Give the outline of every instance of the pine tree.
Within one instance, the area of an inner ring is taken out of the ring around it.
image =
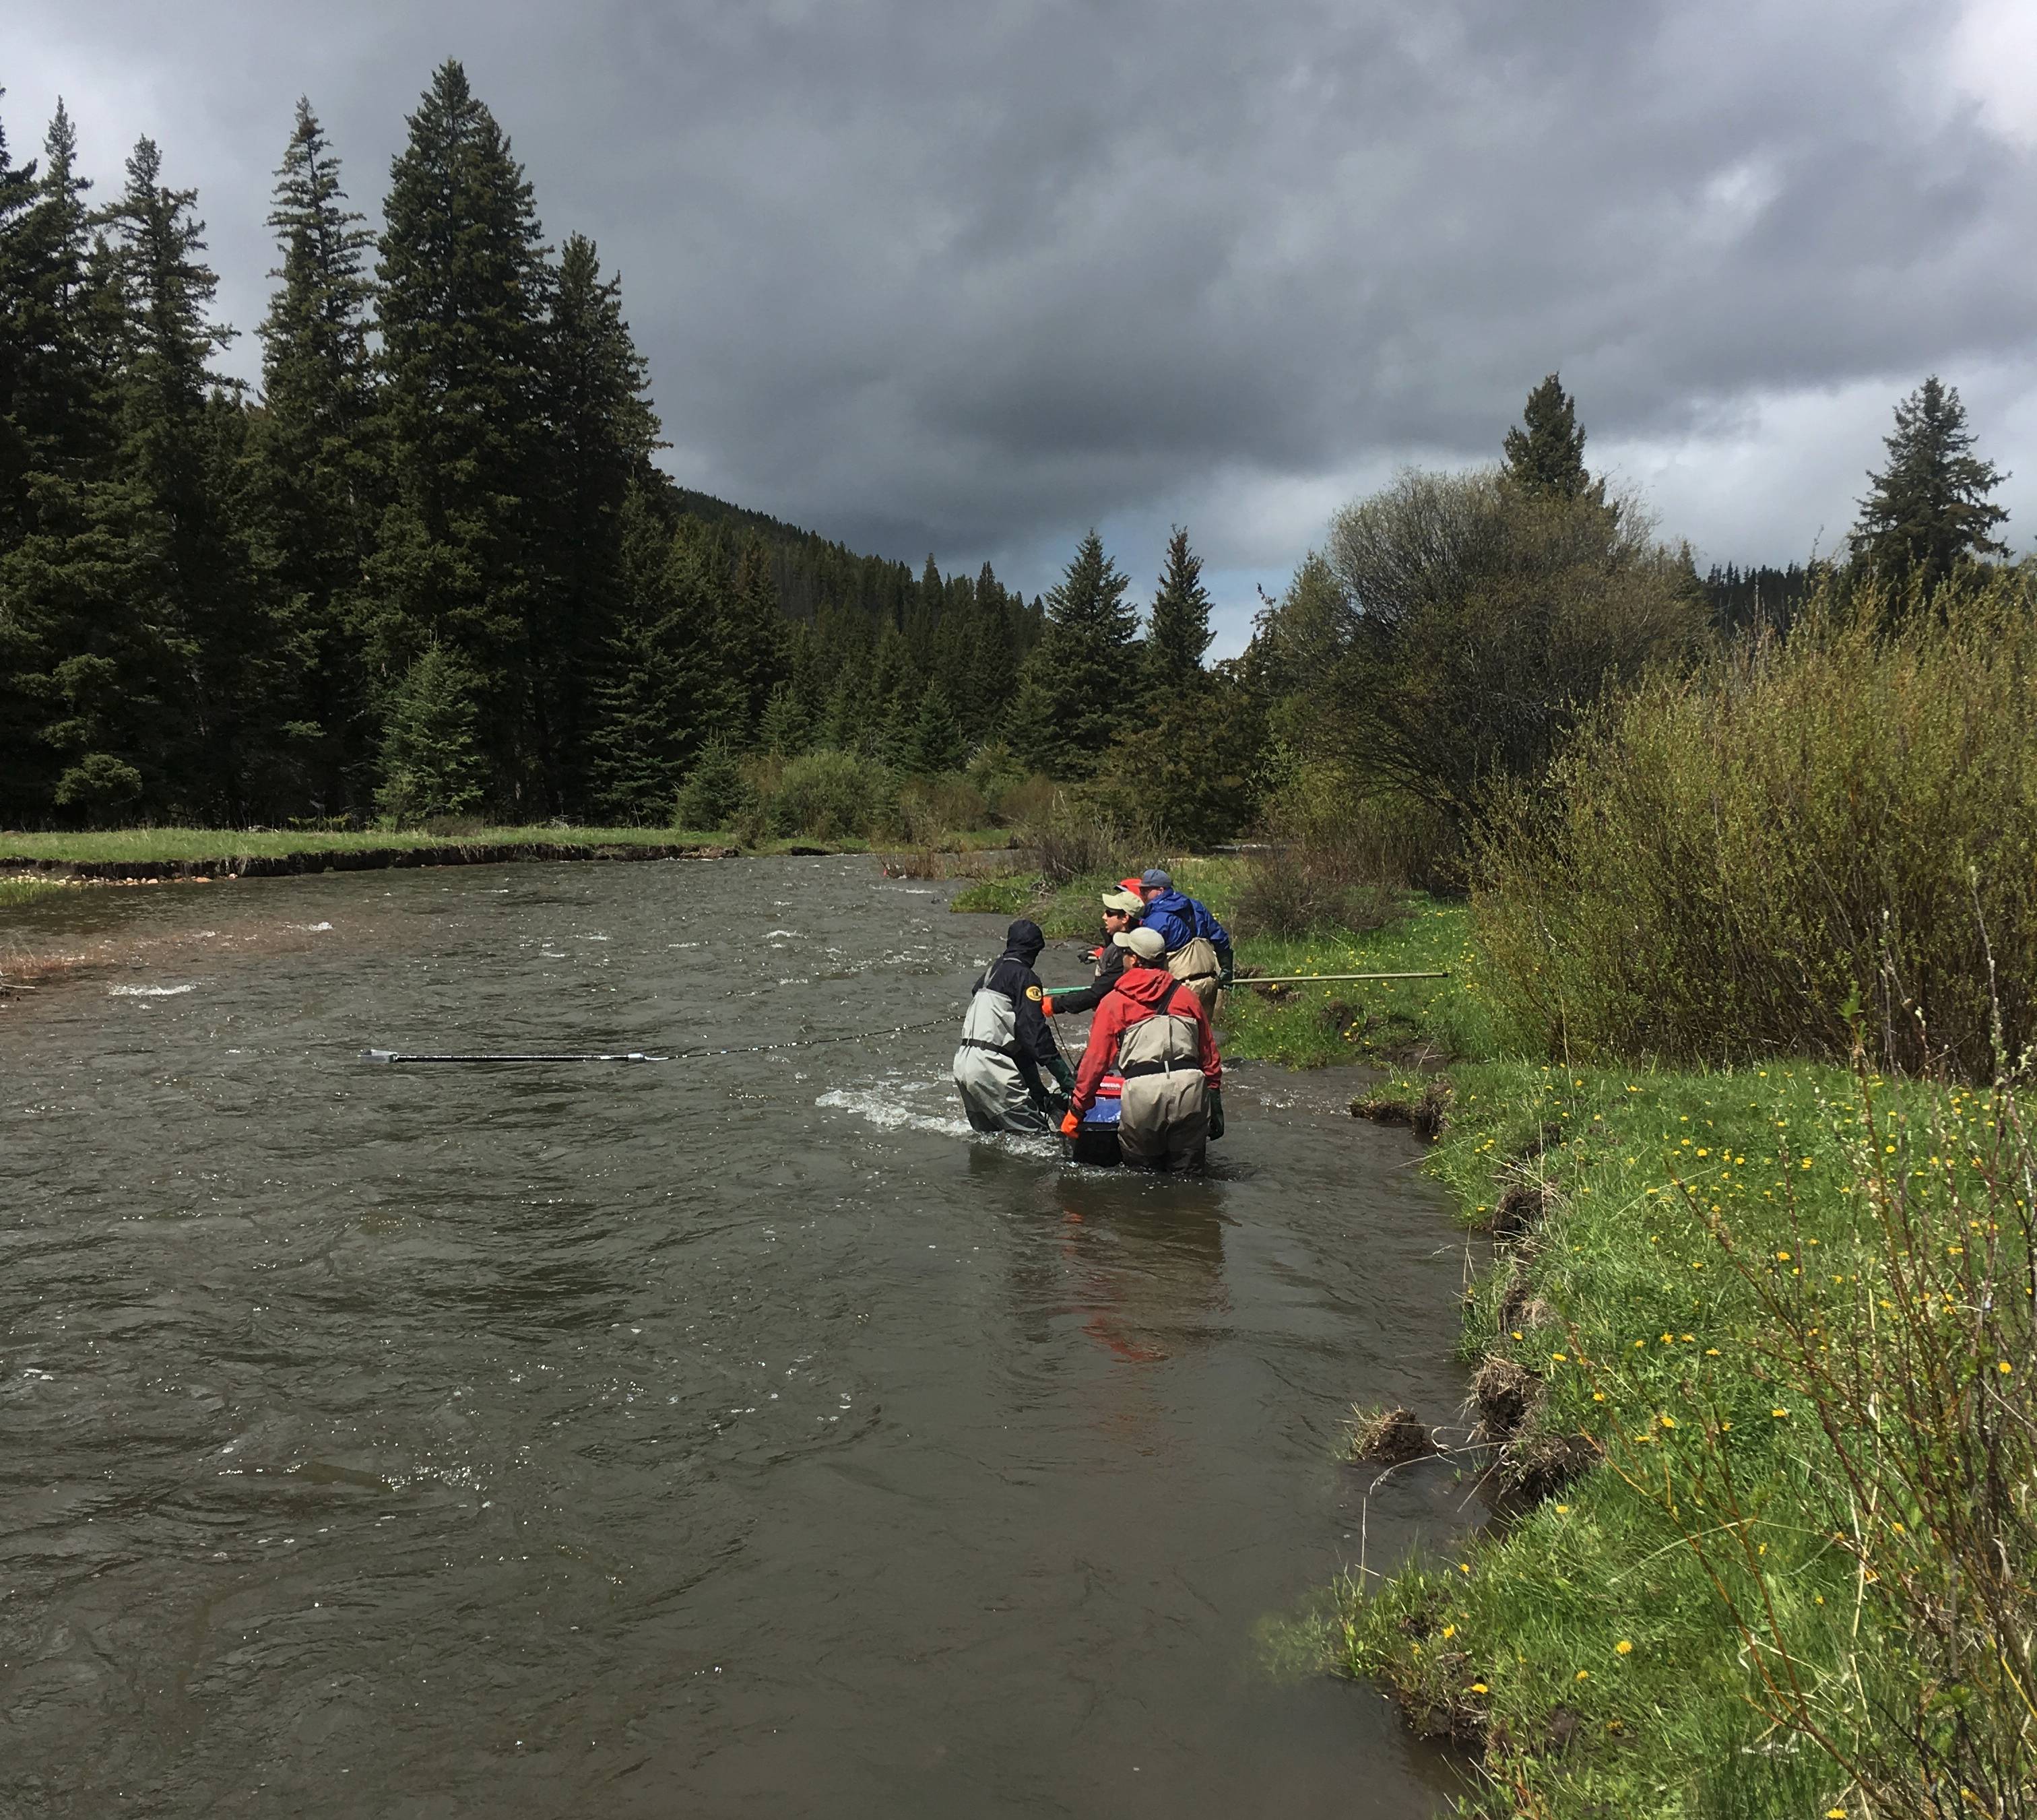
[[[773,691],[788,678],[790,669],[788,642],[771,550],[761,535],[753,531],[741,546],[724,611],[722,641],[724,660],[734,692],[742,704],[739,737],[746,742],[760,719]]]
[[[584,752],[591,707],[589,693],[602,646],[615,627],[620,606],[622,521],[625,493],[647,471],[658,437],[658,423],[646,398],[647,369],[621,312],[619,279],[603,278],[595,244],[576,232],[565,243],[543,334],[550,429],[542,468],[547,497],[548,584],[540,617],[532,624],[532,643],[543,655],[535,674],[555,755],[554,791],[565,803],[577,804],[585,791]]]
[[[696,754],[709,739],[727,738],[740,724],[744,706],[730,678],[721,647],[723,613],[711,553],[683,525],[677,535],[667,528],[641,489],[633,487],[625,498],[622,521],[621,609],[616,628],[607,642],[595,689],[588,755],[590,790],[603,813],[626,821],[663,820]]]
[[[869,720],[860,749],[895,765],[901,763],[916,714],[923,682],[914,666],[906,636],[894,627],[886,626],[879,639],[869,673]]]
[[[900,756],[900,768],[914,775],[929,776],[960,769],[967,754],[968,743],[964,731],[939,682],[929,682],[920,698]]]
[[[1149,686],[1157,689],[1191,690],[1204,678],[1201,662],[1211,640],[1211,600],[1200,582],[1201,561],[1190,549],[1186,529],[1176,527],[1170,538],[1150,619],[1146,644],[1146,670]]]
[[[1047,602],[1045,630],[1026,661],[1007,725],[1011,744],[1027,763],[1057,779],[1072,779],[1091,773],[1142,685],[1136,655],[1136,616],[1122,601],[1129,581],[1105,553],[1099,535],[1088,532]]]
[[[924,676],[933,668],[935,640],[944,612],[946,589],[932,553],[928,553],[901,625],[915,671]]]
[[[1172,691],[1158,699],[1148,719],[1121,732],[1102,768],[1165,840],[1204,848],[1233,838],[1249,825],[1258,806],[1268,731],[1263,701],[1231,665],[1224,665],[1188,695]]]
[[[768,755],[784,758],[795,757],[807,750],[811,740],[811,719],[796,689],[789,682],[781,683],[773,690],[758,724],[757,742],[759,750]]]
[[[1504,472],[1529,496],[1604,502],[1604,482],[1594,481],[1582,460],[1586,434],[1576,419],[1574,401],[1563,388],[1559,374],[1551,373],[1529,394],[1521,427],[1509,429],[1504,440]]]
[[[701,750],[675,801],[673,825],[683,829],[719,831],[730,829],[756,806],[756,795],[745,776],[737,753],[723,740],[717,738],[709,741]]]
[[[493,115],[474,95],[459,63],[441,65],[409,121],[408,143],[394,161],[378,264],[382,416],[395,500],[384,515],[371,578],[379,595],[376,648],[381,665],[400,668],[429,644],[440,641],[462,655],[477,675],[494,791],[510,804],[538,801],[556,759],[533,673],[551,654],[532,645],[531,630],[542,618],[542,351],[550,282],[531,188]]]
[[[47,734],[58,709],[51,668],[62,654],[62,590],[54,584],[61,550],[56,530],[83,474],[66,470],[62,445],[85,426],[86,392],[66,398],[59,374],[85,372],[82,342],[66,316],[65,278],[81,279],[86,247],[83,206],[60,221],[59,203],[77,204],[67,165],[61,178],[13,164],[0,122],[0,820],[18,825],[47,814],[54,800],[56,754]],[[68,145],[69,123],[59,104],[59,119]]]
[[[28,429],[21,421],[21,408],[32,383],[29,372],[40,352],[32,338],[31,315],[45,265],[30,228],[38,197],[36,165],[15,166],[8,146],[4,119],[0,119],[0,546],[17,542],[26,510],[26,478],[33,459]]]
[[[868,657],[860,653],[840,670],[822,723],[821,740],[825,746],[845,752],[874,751],[882,730],[886,706],[874,695]]]
[[[153,803],[174,814],[248,820],[251,798],[273,775],[275,687],[282,667],[275,626],[255,591],[244,538],[230,514],[229,472],[241,448],[244,421],[210,363],[232,333],[210,316],[218,281],[202,260],[205,225],[195,214],[195,191],[165,186],[157,147],[144,137],[128,159],[124,191],[102,216],[110,232],[111,275],[126,308],[117,384],[120,444],[115,463],[128,538],[137,557],[127,602],[131,615],[125,674]]]
[[[381,781],[376,802],[400,825],[412,825],[429,817],[470,815],[484,802],[489,769],[480,748],[480,681],[457,655],[434,642],[412,664],[391,699],[380,755]]]
[[[2009,477],[1994,465],[1971,454],[1975,439],[1956,388],[1944,386],[1934,374],[1895,407],[1895,432],[1884,439],[1889,459],[1884,470],[1869,472],[1873,490],[1860,504],[1861,518],[1849,540],[1855,560],[1881,578],[1925,599],[1963,562],[1981,557],[2006,555],[2008,547],[1992,534],[2008,514],[1987,497]]]
[[[364,253],[374,243],[358,212],[346,208],[338,163],[307,99],[300,98],[267,222],[278,235],[282,263],[270,274],[280,281],[263,325],[264,407],[251,447],[251,539],[264,586],[274,593],[294,662],[295,694],[307,736],[310,796],[327,814],[366,803],[375,738],[361,630],[362,594],[380,479],[369,436],[373,406],[367,327],[372,288],[364,270]]]

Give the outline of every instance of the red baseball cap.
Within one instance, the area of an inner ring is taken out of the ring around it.
[[[1142,881],[1138,878],[1133,877],[1119,880],[1119,889],[1136,896],[1143,896]]]

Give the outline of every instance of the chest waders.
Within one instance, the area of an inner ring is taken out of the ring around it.
[[[1196,936],[1167,955],[1168,972],[1177,982],[1187,986],[1201,1003],[1205,1014],[1214,1018],[1219,995],[1220,966],[1214,945],[1204,937]]]
[[[1118,1040],[1119,1068],[1124,1079],[1119,1120],[1119,1142],[1124,1161],[1151,1168],[1175,1169],[1200,1168],[1205,1161],[1208,1128],[1206,1084],[1200,1056],[1199,1029],[1193,1018],[1157,1011],[1126,1029]]]
[[[986,987],[973,994],[965,1018],[962,1039],[951,1070],[972,1129],[985,1132],[1046,1132],[1050,1127],[1046,1113],[1034,1104],[1017,1063],[1016,1009],[1011,999],[1000,991]]]

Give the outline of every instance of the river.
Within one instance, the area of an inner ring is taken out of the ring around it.
[[[953,1031],[633,1067],[396,1069],[362,1063],[361,1050],[728,1047],[908,1025],[958,1008],[1003,924],[947,912],[943,890],[833,858],[466,868],[85,892],[2,916],[31,946],[91,935],[122,957],[0,1010],[0,1806],[6,1814],[498,1816],[1430,1816],[1449,1778],[1368,1689],[1268,1671],[1262,1630],[1358,1554],[1366,1473],[1338,1462],[1339,1426],[1354,1399],[1450,1412],[1463,1254],[1408,1137],[1342,1116],[1353,1078],[1239,1069],[1212,1176],[1192,1182],[1064,1167],[1043,1140],[971,1138],[946,1078]],[[1464,1488],[1433,1467],[1398,1475],[1372,1498],[1364,1543],[1375,1565],[1461,1524]],[[1041,963],[1049,982],[1079,976],[1071,943]]]

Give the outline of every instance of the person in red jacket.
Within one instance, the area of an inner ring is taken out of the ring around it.
[[[1113,938],[1127,953],[1127,965],[1115,985],[1098,1006],[1062,1131],[1071,1136],[1094,1100],[1105,1074],[1114,1071],[1124,1078],[1118,1132],[1121,1157],[1128,1164],[1160,1169],[1200,1169],[1205,1164],[1207,1143],[1223,1134],[1221,1062],[1209,1018],[1194,992],[1166,972],[1165,943],[1156,933],[1140,928]]]

